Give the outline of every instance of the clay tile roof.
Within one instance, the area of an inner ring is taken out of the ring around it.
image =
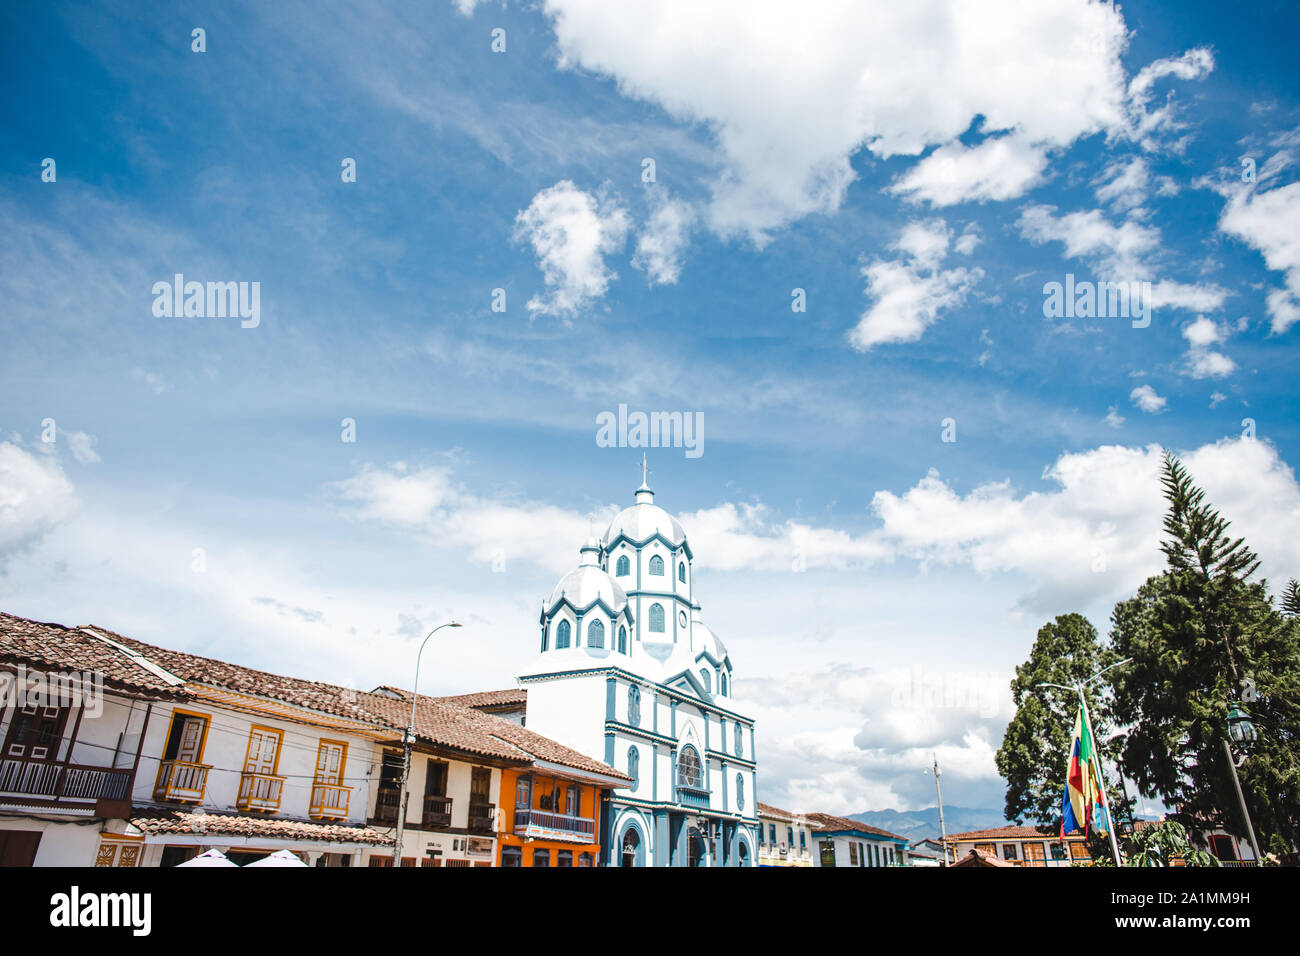
[[[954,867],[1017,867],[1017,863],[1010,861],[1005,861],[974,847],[960,860],[950,865]]]
[[[220,813],[197,813],[184,811],[135,808],[130,824],[147,834],[212,834],[323,842],[344,842],[374,844],[391,844],[392,839],[369,827],[338,824],[331,824]]]
[[[773,806],[758,802],[756,806],[758,814],[762,816],[774,817],[780,819],[792,821],[795,819],[795,815],[789,812]]]
[[[100,673],[107,686],[149,697],[185,697],[178,687],[161,675],[133,660],[130,655],[82,630],[52,623],[39,622],[0,612],[0,660],[54,670]]]
[[[397,741],[411,718],[410,692],[395,688],[381,688],[381,692],[368,692],[266,672],[198,655],[162,648],[97,627],[89,629],[143,656],[181,680],[280,701],[322,713],[353,719],[390,732]],[[631,782],[631,778],[596,760],[502,718],[448,699],[420,697],[416,705],[415,736],[431,744],[523,766],[537,759]],[[56,625],[39,624],[9,615],[0,615],[0,659],[12,645],[32,660],[38,652],[50,657],[51,648],[62,648],[58,665],[86,669],[96,660],[140,682],[177,692],[155,675],[131,663],[128,655],[88,635]],[[488,692],[489,697],[507,692]]]
[[[984,829],[955,834],[949,834],[947,838],[949,843],[960,841],[983,840],[1045,839],[1058,836],[1058,831],[1050,828],[1046,831],[1041,830],[1034,826],[1025,826],[1010,825],[1001,827]]]
[[[814,825],[814,832],[823,832],[847,830],[853,830],[864,833],[877,835],[906,842],[906,838],[902,836],[880,828],[874,827],[856,820],[822,813],[808,813],[807,817]]]
[[[506,689],[443,697],[436,699],[477,709],[492,709],[525,706],[527,701],[527,690],[522,688]]]

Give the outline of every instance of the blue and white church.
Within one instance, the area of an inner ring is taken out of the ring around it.
[[[658,505],[644,475],[633,505],[616,515],[602,538],[591,537],[580,549],[578,567],[564,576],[541,606],[539,655],[518,680],[527,691],[526,726],[628,773],[634,785],[616,790],[603,816],[605,831],[600,834],[604,866],[755,866],[758,825],[755,800],[756,756],[753,721],[736,708],[733,663],[725,645],[702,621],[694,590],[692,550],[682,525]]]

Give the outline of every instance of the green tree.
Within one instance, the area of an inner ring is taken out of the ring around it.
[[[1284,590],[1281,602],[1281,609],[1283,614],[1290,618],[1300,617],[1300,584],[1295,579],[1291,579]]]
[[[1038,686],[1045,682],[1070,686],[1086,680],[1118,659],[1100,643],[1095,627],[1079,613],[1062,614],[1040,628],[1027,661],[1017,668],[1011,687],[1016,713],[1008,725],[996,759],[997,769],[1007,782],[1005,816],[1019,823],[1029,820],[1043,827],[1059,827],[1066,774],[1072,747],[1074,721],[1078,705],[1076,694]],[[1109,697],[1094,686],[1088,697],[1090,719],[1103,761],[1110,762],[1106,741],[1111,726]],[[1112,788],[1108,788],[1107,799],[1118,798]]]
[[[1256,723],[1261,739],[1240,773],[1243,790],[1263,848],[1294,846],[1300,839],[1300,770],[1295,753],[1300,714],[1300,622],[1284,617],[1272,604],[1263,581],[1251,581],[1260,563],[1242,539],[1228,536],[1229,522],[1213,509],[1178,459],[1166,454],[1162,481],[1169,508],[1164,524],[1167,571],[1148,580],[1131,599],[1118,603],[1112,615],[1111,647],[1119,657],[1133,657],[1132,663],[1116,669],[1114,719],[1130,728],[1123,743],[1122,768],[1144,794],[1157,797],[1177,811],[1171,816],[1195,831],[1212,822],[1240,836],[1245,834],[1222,742],[1227,735],[1227,712],[1238,701]]]
[[[1220,867],[1219,861],[1208,851],[1194,847],[1186,829],[1176,821],[1167,820],[1138,829],[1126,842],[1126,865],[1137,867],[1167,867],[1175,857],[1181,859],[1183,865],[1197,867]]]

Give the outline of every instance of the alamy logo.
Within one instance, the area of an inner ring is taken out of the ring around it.
[[[686,449],[685,458],[697,459],[703,455],[703,412],[628,412],[627,404],[619,404],[617,413],[606,411],[596,415],[596,442],[599,447],[612,447],[653,448],[678,447]]]
[[[51,898],[50,926],[62,928],[93,927],[131,927],[134,936],[148,936],[151,931],[151,893],[81,893],[78,886],[73,885],[69,893],[56,893]]]
[[[36,708],[65,707],[84,707],[84,716],[96,718],[102,715],[104,679],[101,672],[58,672],[30,671],[25,665],[19,664],[14,672],[0,671],[0,712],[11,705],[18,711],[30,712]]]
[[[1151,324],[1152,288],[1150,281],[1116,282],[1093,282],[1088,280],[1076,281],[1073,274],[1067,274],[1065,283],[1049,282],[1043,286],[1043,315],[1048,318],[1132,318],[1132,328],[1146,328]]]
[[[242,328],[256,328],[260,323],[260,282],[236,281],[212,282],[185,281],[183,274],[174,274],[173,282],[159,281],[154,283],[151,290],[155,297],[152,308],[154,317],[208,317],[213,318],[240,317]]]

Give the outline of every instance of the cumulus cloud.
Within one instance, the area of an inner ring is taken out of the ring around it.
[[[546,0],[543,7],[554,27],[561,65],[612,77],[624,95],[657,104],[681,121],[702,124],[716,137],[722,169],[713,184],[708,220],[720,234],[745,233],[762,243],[769,231],[806,214],[838,210],[854,175],[849,159],[863,147],[877,157],[918,156],[931,146],[939,149],[896,185],[902,193],[931,203],[1015,197],[1039,178],[1045,150],[1067,146],[1081,136],[1128,127],[1129,93],[1120,59],[1128,40],[1118,8],[1084,0],[1041,0],[1009,11],[1002,0],[922,0],[907,4],[838,0],[797,9],[779,2],[647,0],[633,18],[617,5],[589,0]],[[988,140],[969,148],[959,141],[980,116]]]
[[[1021,599],[1021,607],[1051,613],[1132,592],[1147,577],[1161,569],[1163,557],[1159,549],[1164,504],[1159,482],[1162,448],[1153,444],[1144,448],[1110,446],[1064,455],[1043,474],[1055,489],[1017,494],[1008,481],[983,484],[962,496],[933,471],[906,493],[877,492],[872,504],[882,523],[879,538],[890,543],[898,556],[935,564],[967,564],[982,573],[1014,572],[1026,575],[1033,589]],[[1210,500],[1263,558],[1265,574],[1284,575],[1300,564],[1300,545],[1279,517],[1300,518],[1300,490],[1292,470],[1268,442],[1242,438],[1203,446],[1181,457]]]
[[[1267,306],[1271,321],[1271,332],[1281,335],[1300,319],[1300,227],[1300,181],[1287,186],[1262,192],[1240,187],[1231,195],[1220,219],[1219,228],[1226,233],[1242,240],[1262,254],[1269,269],[1282,272],[1284,276],[1284,288],[1272,290],[1267,297]]]
[[[1047,162],[1047,147],[1026,142],[1023,136],[1013,135],[987,140],[971,148],[955,141],[939,148],[898,178],[888,191],[914,202],[926,201],[935,206],[945,206],[967,201],[999,201],[1017,197],[1041,181]]]
[[[1152,387],[1144,384],[1144,385],[1134,388],[1130,394],[1130,401],[1143,412],[1150,414],[1157,414],[1165,409],[1167,402],[1165,398],[1158,395]]]
[[[0,571],[4,570],[8,561],[36,543],[73,513],[77,505],[77,497],[73,487],[54,456],[34,455],[12,442],[0,442]]]
[[[861,270],[867,281],[866,292],[873,302],[849,334],[849,341],[855,349],[866,351],[880,344],[916,341],[939,318],[939,312],[962,305],[970,289],[984,276],[979,268],[940,269],[950,244],[950,231],[942,220],[909,223],[893,247],[904,255],[902,259],[873,261]]]
[[[1150,180],[1149,168],[1145,159],[1139,156],[1126,161],[1120,161],[1110,164],[1096,184],[1094,192],[1099,201],[1110,204],[1119,211],[1126,211],[1141,206],[1145,200]]]
[[[1216,351],[1214,347],[1226,339],[1227,334],[1225,329],[1213,321],[1200,315],[1194,322],[1185,327],[1182,334],[1190,345],[1186,357],[1186,373],[1195,378],[1207,378],[1224,377],[1236,369],[1236,363],[1222,352]]]
[[[605,265],[605,257],[622,249],[631,225],[630,217],[618,202],[603,190],[594,196],[578,188],[570,181],[564,180],[536,194],[527,209],[520,211],[516,219],[515,241],[529,243],[537,256],[549,294],[532,298],[527,304],[530,313],[568,318],[605,294],[609,283],[618,276]]]
[[[650,218],[637,240],[635,256],[632,260],[633,266],[645,271],[651,284],[675,284],[680,275],[683,256],[695,216],[694,211],[689,204],[669,197],[666,192],[656,188],[648,193],[652,207]]]
[[[1090,264],[1104,281],[1121,282],[1152,281],[1151,304],[1152,309],[1170,307],[1200,311],[1212,311],[1221,308],[1227,294],[1226,290],[1212,284],[1189,284],[1157,279],[1152,261],[1160,251],[1161,231],[1131,219],[1115,225],[1098,209],[1058,215],[1054,206],[1034,205],[1023,210],[1017,224],[1022,236],[1036,245],[1054,241],[1062,243],[1066,257],[1082,259]]]
[[[63,432],[59,435],[66,441],[70,453],[75,460],[82,464],[90,464],[97,463],[102,459],[94,449],[95,441],[94,437],[84,432]]]

